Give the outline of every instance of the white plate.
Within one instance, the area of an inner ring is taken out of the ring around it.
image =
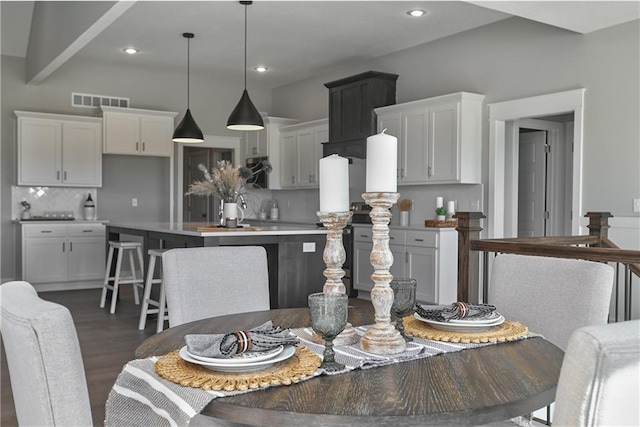
[[[452,324],[449,322],[441,322],[423,318],[416,313],[413,316],[418,320],[424,322],[437,329],[450,332],[483,332],[501,324],[505,321],[505,318],[501,315],[491,323],[479,324]]]
[[[247,352],[236,354],[229,358],[214,358],[201,356],[190,353],[187,349],[187,354],[192,358],[202,361],[224,365],[233,365],[251,363],[269,359],[275,357],[283,351],[284,347],[281,345],[273,349],[257,352]]]
[[[496,322],[502,323],[505,319],[500,314],[494,311],[490,316],[482,319],[465,318],[463,319],[452,319],[445,323],[459,325],[488,325],[495,326]],[[502,321],[499,319],[502,318]]]
[[[268,359],[255,362],[247,362],[240,364],[231,365],[212,362],[207,362],[195,359],[189,355],[186,346],[182,347],[179,353],[182,359],[188,362],[200,365],[212,370],[223,372],[248,372],[258,370],[265,369],[278,362],[283,361],[291,357],[295,354],[295,347],[290,345],[286,345],[281,353],[275,357]]]

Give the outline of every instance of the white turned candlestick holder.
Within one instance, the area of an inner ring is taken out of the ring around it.
[[[327,230],[327,242],[323,254],[323,258],[326,268],[323,273],[326,278],[326,281],[323,287],[323,293],[328,294],[346,294],[346,288],[342,280],[345,275],[344,269],[342,268],[346,259],[346,254],[343,243],[343,230],[353,214],[350,210],[345,212],[316,212],[319,218]],[[345,328],[334,340],[334,345],[349,345],[357,342],[359,338],[351,324],[348,322]],[[322,338],[314,334],[314,340],[321,343],[325,342]]]
[[[374,286],[371,292],[371,299],[375,312],[375,323],[361,339],[361,346],[363,350],[371,353],[384,355],[401,353],[406,350],[406,342],[392,323],[390,313],[394,298],[394,293],[389,284],[393,278],[389,271],[393,263],[393,256],[389,247],[389,223],[392,215],[390,209],[399,199],[400,193],[370,192],[361,195],[366,203],[373,208],[370,213],[373,225],[373,246],[370,258],[374,271],[371,277],[374,282]]]

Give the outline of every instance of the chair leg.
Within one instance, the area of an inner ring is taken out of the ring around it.
[[[110,246],[107,260],[105,270],[105,277],[102,292],[100,304],[100,309],[105,307],[107,291],[108,289],[107,287],[109,283],[109,278],[113,256],[114,248]]]
[[[146,320],[148,313],[149,301],[152,287],[153,283],[153,275],[155,266],[156,256],[150,256],[143,296],[142,305],[138,328],[140,330],[144,330],[146,325]]]
[[[132,283],[134,294],[134,301],[136,305],[140,305],[140,299],[138,289],[138,287],[136,283],[137,279],[136,270],[133,254],[130,250],[129,253],[129,261],[130,267],[132,274]]]
[[[113,314],[115,313],[116,304],[118,296],[119,284],[121,269],[123,251],[121,248],[118,252],[116,266],[116,270],[114,280],[111,305],[110,309],[110,313]]]
[[[162,332],[164,328],[165,315],[166,305],[166,298],[164,280],[162,274],[161,276],[160,291],[159,300],[158,315],[156,333]]]

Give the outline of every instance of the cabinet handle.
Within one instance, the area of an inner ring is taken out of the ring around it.
[[[395,238],[396,237],[390,236],[390,240],[394,240]]]
[[[67,171],[64,171],[63,177],[64,176],[63,180],[66,181],[67,179]]]
[[[140,143],[136,142],[136,148],[135,148],[137,152],[139,149],[139,144]]]
[[[367,235],[361,234],[360,237],[368,238],[367,237],[369,236]]]
[[[145,146],[145,142],[143,142],[142,145],[142,151],[145,151],[146,150]]]
[[[50,233],[53,231],[49,230],[42,230],[39,232],[44,233]]]
[[[428,166],[428,177],[432,176],[432,170],[431,166]]]
[[[60,171],[57,171],[56,176],[56,180],[60,180]]]
[[[65,242],[63,242],[62,247],[63,252],[65,252]]]
[[[401,168],[401,176],[403,179],[406,175],[405,176],[405,172],[404,168]]]
[[[91,233],[95,230],[82,230],[83,233]]]
[[[257,154],[257,147],[252,147],[252,154]]]
[[[421,238],[419,240],[419,238],[415,238],[414,240],[419,242],[423,242],[425,240]]]
[[[295,177],[293,174],[291,177],[291,183],[294,184],[295,182]]]
[[[70,252],[73,251],[72,244],[72,242],[70,242]]]
[[[405,252],[405,262],[408,263],[409,263],[409,252]]]

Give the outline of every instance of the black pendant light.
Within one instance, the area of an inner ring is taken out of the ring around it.
[[[194,38],[194,33],[183,33],[183,37],[187,39],[187,110],[182,120],[175,129],[172,140],[178,143],[202,143],[204,140],[203,134],[200,128],[199,128],[192,115],[189,108],[190,102],[190,39]]]
[[[260,114],[251,100],[247,91],[247,33],[247,6],[252,4],[252,1],[240,1],[241,4],[245,6],[245,23],[244,56],[244,90],[241,99],[229,116],[227,123],[227,128],[232,130],[251,131],[264,129],[264,123]]]

